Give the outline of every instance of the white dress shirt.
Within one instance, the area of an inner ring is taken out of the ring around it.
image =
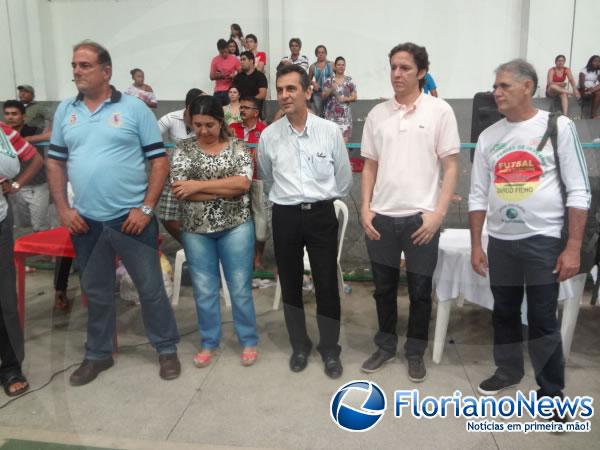
[[[349,194],[352,184],[352,173],[348,155],[341,132],[335,123],[320,118],[312,114],[308,114],[304,130],[300,133],[294,129],[286,116],[275,122],[263,131],[258,146],[258,164],[260,177],[269,193],[269,200],[279,205],[293,205],[303,203],[310,203],[343,197]]]

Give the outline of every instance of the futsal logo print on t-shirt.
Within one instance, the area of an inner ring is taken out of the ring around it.
[[[498,197],[507,202],[519,202],[526,199],[532,195],[539,185],[543,171],[540,159],[535,155],[526,151],[513,151],[504,155],[496,162],[495,169],[495,186]]]

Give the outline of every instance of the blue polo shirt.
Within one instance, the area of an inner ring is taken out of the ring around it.
[[[428,73],[426,73],[424,79],[423,94],[427,94],[432,90],[437,89],[436,83],[435,82],[432,76]]]
[[[50,147],[47,157],[67,162],[68,178],[72,185],[74,194],[73,206],[82,216],[99,221],[111,220],[124,215],[131,209],[142,205],[148,186],[145,160],[166,156],[160,132],[154,115],[144,103],[135,97],[123,95],[112,87],[112,95],[92,113],[84,104],[82,95],[62,101],[55,113]]]

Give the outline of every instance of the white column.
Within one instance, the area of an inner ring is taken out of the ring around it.
[[[286,53],[287,47],[284,42],[285,41],[283,29],[284,23],[284,0],[266,0],[267,26],[268,56],[269,63],[267,67],[268,71],[270,97],[275,100],[276,96],[275,77],[277,66],[281,57]]]

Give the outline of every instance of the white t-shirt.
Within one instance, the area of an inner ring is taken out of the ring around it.
[[[581,71],[584,75],[585,76],[583,89],[587,89],[592,88],[600,83],[599,77],[600,75],[600,71],[589,71],[584,67]]]
[[[1,128],[0,130],[0,178],[5,179],[9,179],[14,177],[19,173],[20,163],[16,153],[8,137]],[[0,190],[0,222],[4,221],[7,215],[8,205],[4,195]]]
[[[472,170],[469,200],[469,211],[487,211],[487,228],[489,235],[499,239],[510,240],[522,239],[536,235],[560,237],[564,215],[564,207],[550,138],[541,152],[535,151],[547,128],[549,112],[540,110],[530,119],[519,122],[509,122],[504,119],[487,128],[480,136],[476,148]],[[585,158],[573,122],[564,115],[558,118],[558,150],[562,178],[566,187],[568,208],[589,209],[591,195]]]

